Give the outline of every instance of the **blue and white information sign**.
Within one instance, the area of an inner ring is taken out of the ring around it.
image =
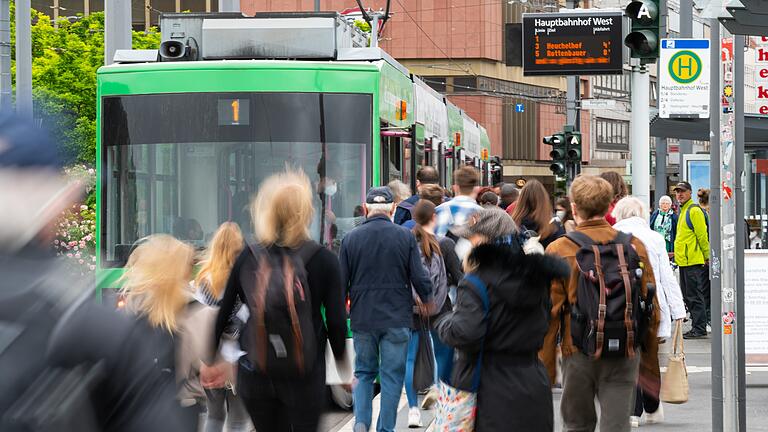
[[[661,44],[659,67],[659,114],[661,118],[709,118],[710,58],[709,50],[710,44],[708,39],[662,39]]]
[[[515,106],[515,111],[518,113],[523,113],[524,111],[524,104],[522,103],[517,103]]]

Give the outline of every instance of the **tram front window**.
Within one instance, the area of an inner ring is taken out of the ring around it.
[[[249,203],[264,178],[289,166],[302,169],[310,179],[313,190],[315,213],[311,227],[312,238],[336,250],[343,236],[359,223],[366,189],[370,182],[372,96],[363,94],[273,93],[187,93],[104,97],[102,106],[101,237],[102,267],[122,266],[135,242],[150,234],[167,233],[200,247],[204,246],[221,223],[229,220],[237,222],[247,237],[251,238]]]

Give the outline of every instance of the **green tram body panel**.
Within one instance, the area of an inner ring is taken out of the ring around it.
[[[96,280],[98,288],[118,288],[118,281],[123,273],[123,268],[105,268],[102,264],[102,204],[102,180],[104,176],[102,170],[102,97],[109,96],[142,95],[172,93],[284,92],[289,93],[359,93],[372,95],[373,121],[371,127],[373,133],[370,153],[372,173],[371,180],[374,185],[380,184],[379,141],[380,120],[379,109],[380,67],[373,63],[264,61],[219,61],[215,62],[173,62],[125,65],[103,67],[97,73],[97,171],[98,175],[96,224],[97,228],[97,274]]]

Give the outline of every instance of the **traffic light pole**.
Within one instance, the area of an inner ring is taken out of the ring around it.
[[[579,104],[580,96],[580,77],[576,75],[566,76],[567,83],[566,104],[566,126],[571,126],[573,131],[580,131],[580,126]],[[572,182],[580,171],[580,163],[568,163],[566,167],[566,193],[568,193]],[[578,7],[579,0],[566,0],[566,6],[569,10]]]
[[[649,75],[647,69],[644,65],[632,67],[631,105],[632,109],[630,129],[630,138],[632,161],[632,194],[646,204],[650,205],[650,151],[649,138],[650,134],[649,121]]]

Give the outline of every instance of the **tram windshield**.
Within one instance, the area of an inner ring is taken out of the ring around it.
[[[303,169],[312,183],[315,213],[311,227],[312,238],[336,250],[342,237],[361,221],[364,197],[371,176],[372,96],[367,94],[289,93],[185,93],[181,94],[137,95],[102,98],[101,211],[101,250],[103,267],[122,266],[136,241],[150,234],[169,233],[200,248],[204,246],[222,222],[236,221],[248,239],[252,238],[249,203],[264,179],[288,166]]]

